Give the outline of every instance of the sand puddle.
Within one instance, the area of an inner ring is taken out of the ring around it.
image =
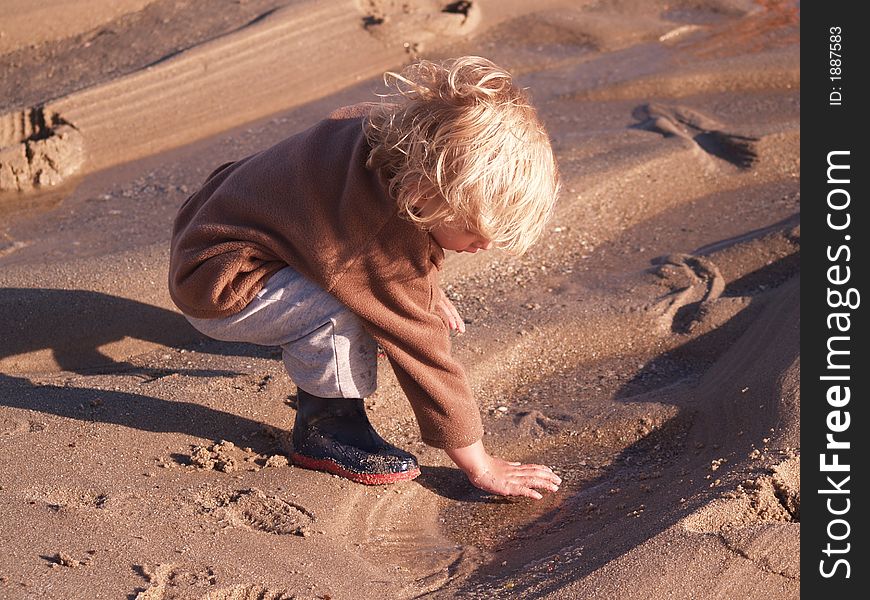
[[[489,558],[510,563],[528,556],[532,547],[537,552],[547,546],[546,537],[552,533],[569,529],[580,537],[597,529],[601,517],[633,517],[645,511],[643,495],[650,493],[674,457],[681,452],[689,422],[676,407],[655,400],[651,393],[633,400],[606,408],[600,419],[591,420],[544,419],[558,422],[560,429],[536,436],[535,429],[542,426],[535,419],[530,436],[518,435],[522,441],[533,440],[525,448],[503,449],[499,451],[530,462],[546,462],[563,478],[563,484],[559,493],[546,495],[542,501],[532,502],[521,499],[490,497],[483,494],[471,494],[467,503],[448,505],[442,518],[449,536],[468,546],[473,546],[492,554]],[[545,383],[546,387],[564,389],[564,380],[573,379],[573,374],[563,374]],[[530,424],[529,415],[521,414],[516,419],[519,427]]]

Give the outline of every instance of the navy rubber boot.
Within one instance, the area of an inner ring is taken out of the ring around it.
[[[329,472],[359,483],[374,485],[386,484],[413,479],[421,473],[415,456],[385,441],[373,428],[367,417],[362,399],[322,398],[310,394],[300,389],[297,395],[297,412],[292,434],[292,451],[290,455],[292,462],[300,467]]]

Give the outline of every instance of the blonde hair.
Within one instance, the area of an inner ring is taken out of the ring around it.
[[[522,255],[539,238],[550,214],[559,190],[558,173],[548,135],[523,91],[515,87],[510,74],[486,59],[473,55],[437,63],[424,60],[407,67],[401,74],[388,72],[383,79],[396,90],[385,97],[391,100],[375,107],[366,123],[366,134],[372,148],[367,165],[380,170],[389,182],[389,190],[403,215],[427,230],[440,225],[467,229],[486,237],[499,247]],[[425,216],[420,214],[421,203],[429,202]]]

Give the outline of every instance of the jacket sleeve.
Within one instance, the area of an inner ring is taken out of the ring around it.
[[[406,221],[394,216],[373,240],[372,247],[363,252],[332,289],[332,293],[363,320],[367,330],[385,351],[416,416],[423,441],[429,445],[444,449],[465,447],[479,440],[483,434],[480,413],[461,364],[452,356],[448,329],[442,320],[433,310],[436,266],[432,263],[431,239]],[[382,257],[395,257],[387,261]]]

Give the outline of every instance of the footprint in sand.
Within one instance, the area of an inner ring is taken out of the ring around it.
[[[252,585],[238,585],[220,589],[212,590],[201,598],[201,600],[293,600],[299,597],[295,594],[288,592],[270,590],[260,585]]]
[[[63,510],[76,511],[89,511],[93,509],[104,510],[112,508],[118,501],[124,499],[122,494],[113,493],[108,490],[58,487],[50,485],[26,489],[26,497],[28,501],[42,503],[55,512]]]
[[[152,568],[143,566],[137,568],[150,584],[148,588],[137,593],[134,600],[168,600],[176,598],[195,598],[201,600],[290,600],[298,597],[290,592],[271,590],[258,584],[243,584],[220,588],[216,587],[217,578],[213,568],[207,567],[197,570],[190,570],[170,563],[158,565]],[[205,587],[208,591],[202,592]]]
[[[715,120],[689,108],[678,106],[672,106],[656,103],[648,103],[634,109],[632,116],[640,121],[634,128],[657,132],[667,137],[679,137],[689,141],[696,147],[710,155],[726,161],[742,169],[750,169],[758,159],[756,147],[757,138],[749,137],[723,131],[723,125]]]
[[[517,434],[522,437],[542,438],[545,435],[551,435],[556,434],[564,430],[571,421],[571,417],[567,415],[556,415],[552,417],[545,414],[538,410],[534,409],[529,411],[522,411],[517,414],[514,420],[517,430]]]
[[[0,115],[0,191],[25,191],[35,187],[57,185],[80,169],[84,162],[84,142],[81,133],[59,115],[48,112],[41,108],[35,108]]]
[[[231,526],[278,535],[291,535],[306,536],[310,535],[310,526],[315,520],[315,516],[303,506],[268,495],[255,487],[221,494],[200,500],[201,513],[210,515]]]
[[[0,436],[4,436],[29,432],[33,432],[33,422],[4,417],[0,422]]]

